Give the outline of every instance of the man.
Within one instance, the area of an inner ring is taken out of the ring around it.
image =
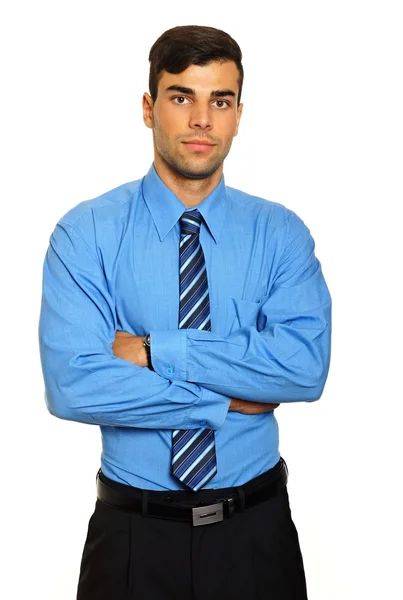
[[[143,94],[143,122],[153,131],[154,163],[145,177],[73,208],[59,221],[51,237],[45,263],[40,332],[41,353],[48,408],[55,416],[101,426],[103,447],[95,511],[90,520],[78,586],[78,599],[227,600],[263,598],[295,600],[306,598],[305,578],[297,533],[291,517],[286,486],[287,470],[278,448],[278,429],[273,410],[281,403],[319,399],[329,370],[330,298],[308,229],[294,213],[282,206],[225,186],[222,167],[240,123],[243,73],[240,47],[228,34],[214,28],[191,26],[167,30],[150,50],[150,93]],[[66,476],[66,486],[75,486],[73,473]]]

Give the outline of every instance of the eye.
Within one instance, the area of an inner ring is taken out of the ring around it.
[[[212,103],[216,105],[216,108],[221,109],[229,108],[230,104],[228,101],[224,100],[217,100]]]
[[[183,96],[179,96],[172,98],[172,101],[177,104],[181,105],[185,104],[189,102],[188,98],[187,98]]]

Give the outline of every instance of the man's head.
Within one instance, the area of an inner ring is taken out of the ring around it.
[[[150,94],[144,94],[143,101],[144,121],[153,131],[156,162],[178,175],[192,179],[203,179],[222,169],[222,164],[230,149],[233,137],[237,134],[242,108],[240,101],[243,80],[242,55],[238,44],[226,33],[215,28],[198,26],[183,26],[168,30],[159,37],[150,50]]]

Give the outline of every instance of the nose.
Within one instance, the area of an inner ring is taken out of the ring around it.
[[[190,127],[196,130],[211,130],[212,126],[210,111],[209,107],[199,105],[195,105],[190,116]]]

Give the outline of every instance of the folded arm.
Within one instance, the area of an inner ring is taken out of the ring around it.
[[[134,335],[124,331],[117,331],[115,335],[115,339],[112,345],[114,355],[141,367],[147,366],[148,362],[147,354],[143,344],[144,337]],[[243,414],[260,414],[264,412],[270,412],[280,405],[277,403],[263,403],[241,400],[237,398],[232,398],[229,407],[229,411],[239,412]]]
[[[268,296],[264,297],[260,303],[237,302],[234,318],[235,327],[228,336],[220,336],[212,332],[188,329],[167,331],[151,331],[151,354],[154,369],[162,375],[168,374],[175,381],[186,381],[196,383],[215,392],[251,401],[279,403],[297,401],[310,401],[318,399],[322,393],[327,376],[330,358],[331,302],[328,290],[322,274],[320,264],[314,253],[314,242],[302,221],[293,214],[287,243]]]
[[[59,222],[51,237],[44,264],[43,277],[43,292],[39,328],[40,351],[45,385],[45,395],[49,412],[61,418],[95,424],[164,429],[208,427],[216,430],[224,423],[231,398],[186,381],[174,381],[146,368],[140,367],[113,355],[112,347],[117,325],[113,298],[110,294],[99,260],[79,234],[70,224]]]

